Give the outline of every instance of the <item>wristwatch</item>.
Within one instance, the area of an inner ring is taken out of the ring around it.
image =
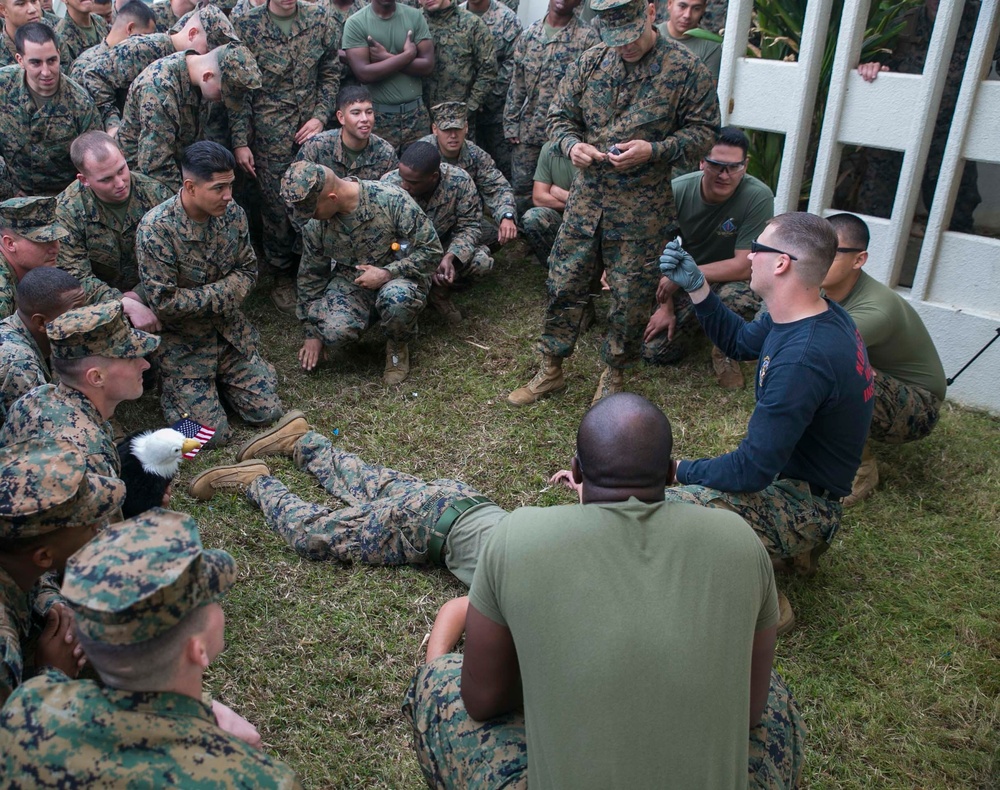
[[[513,220],[515,215],[514,214],[514,213],[507,211],[509,212],[505,212],[502,216],[502,219],[507,220]]]

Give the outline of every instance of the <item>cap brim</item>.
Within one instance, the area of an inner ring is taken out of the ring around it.
[[[131,358],[144,357],[156,350],[160,344],[161,340],[159,336],[138,329],[130,328],[130,336],[128,341],[119,358]]]
[[[87,526],[104,521],[123,505],[126,493],[125,483],[121,479],[86,473],[86,480],[90,494],[79,503],[74,512],[72,526]]]
[[[464,128],[467,124],[467,121],[456,121],[453,120],[441,122],[436,124],[440,130],[451,130]]]
[[[290,222],[300,231],[305,227],[308,222],[314,218],[314,211],[309,211],[301,204],[294,204],[290,206],[286,203],[286,207]]]
[[[69,237],[69,233],[66,229],[59,225],[55,224],[30,230],[19,230],[13,231],[18,235],[30,241],[42,243],[56,241],[60,241]]]
[[[616,47],[625,46],[632,43],[640,38],[645,28],[645,17],[638,17],[635,22],[613,28],[609,28],[602,24],[600,31],[600,36],[603,43],[610,47]]]

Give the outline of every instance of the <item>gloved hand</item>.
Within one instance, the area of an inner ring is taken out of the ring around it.
[[[705,282],[704,276],[691,256],[682,247],[679,239],[675,239],[666,245],[659,260],[661,273],[685,291],[690,292],[698,290]]]

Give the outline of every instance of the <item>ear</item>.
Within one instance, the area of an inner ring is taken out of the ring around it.
[[[646,15],[647,19],[651,25],[655,24],[656,14],[656,7],[654,3],[648,3],[646,11]]]
[[[88,386],[98,388],[103,388],[105,381],[105,374],[102,368],[95,366],[87,369],[84,374],[83,378]]]
[[[345,115],[343,111],[338,109],[335,114],[337,119],[339,123],[343,126],[345,122]]]
[[[37,567],[45,571],[50,570],[54,564],[54,560],[49,546],[42,546],[35,549],[31,554],[31,562]]]
[[[126,37],[131,37],[134,33],[136,26],[135,21],[127,23],[125,33],[126,31]]]
[[[867,250],[857,254],[854,264],[852,266],[852,270],[859,270],[864,266],[868,259],[869,254]]]
[[[16,53],[15,56],[16,62],[23,67],[24,67],[24,62],[23,57],[20,53]]]
[[[432,133],[436,135],[440,132],[440,131],[436,123],[432,123]]]
[[[196,634],[188,638],[184,651],[184,655],[188,662],[194,665],[201,667],[202,671],[206,670],[210,664],[210,660],[208,655],[204,637],[200,634]]]
[[[774,270],[775,275],[779,275],[784,274],[790,271],[792,262],[789,256],[785,255],[778,255],[776,258]]]
[[[189,25],[187,32],[187,38],[189,43],[194,41],[199,35],[200,31],[197,25]]]
[[[202,73],[201,78],[201,82],[206,83],[210,82],[216,78],[216,74],[212,69],[207,69]]]
[[[581,485],[583,480],[582,473],[577,456],[575,454],[571,462],[571,472],[574,484]]]
[[[76,178],[81,184],[84,188],[88,188],[90,186],[87,177],[81,173],[77,173]]]
[[[49,321],[45,316],[39,313],[32,314],[29,319],[30,328],[35,330],[40,334],[45,334],[46,330],[46,325]]]

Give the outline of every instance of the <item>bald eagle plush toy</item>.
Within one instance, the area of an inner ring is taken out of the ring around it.
[[[129,436],[117,446],[121,462],[121,477],[126,486],[126,495],[122,510],[125,518],[131,518],[153,507],[166,506],[165,497],[185,455],[201,448],[201,442],[192,438],[188,438],[172,427],[157,430],[140,432]]]

